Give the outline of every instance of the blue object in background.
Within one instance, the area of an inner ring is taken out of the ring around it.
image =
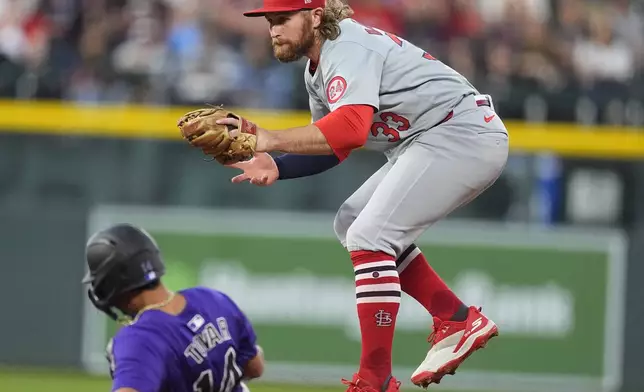
[[[560,158],[551,154],[542,154],[535,156],[536,179],[535,196],[536,201],[537,219],[539,223],[549,226],[554,224],[560,212],[562,200],[562,167]]]

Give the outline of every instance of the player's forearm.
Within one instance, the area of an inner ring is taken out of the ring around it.
[[[256,345],[257,355],[248,362],[245,367],[243,372],[244,376],[243,376],[245,380],[250,380],[261,377],[264,371],[264,358],[263,349],[258,345]]]
[[[257,130],[257,152],[264,152],[280,151],[290,153],[310,155],[326,155],[335,154],[342,161],[348,156],[351,150],[359,148],[366,142],[373,112],[373,107],[366,105],[348,105],[340,108],[312,124],[305,126],[279,131]]]
[[[290,153],[313,155],[326,155],[333,154],[333,150],[324,135],[316,125],[312,124],[306,126],[277,131],[262,130],[258,131],[258,152],[265,152],[280,151]]]
[[[335,154],[322,155],[288,154],[286,154],[273,158],[278,169],[279,175],[278,179],[282,180],[298,178],[310,176],[318,174],[328,170],[336,166],[340,163],[340,159]]]

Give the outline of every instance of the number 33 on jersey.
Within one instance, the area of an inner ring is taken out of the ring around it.
[[[374,109],[374,118],[365,148],[380,151],[386,151],[418,132],[431,128],[443,120],[453,106],[465,96],[478,93],[468,80],[443,63],[437,60],[427,52],[400,37],[375,28],[363,25],[352,19],[346,19],[340,22],[341,33],[337,40],[326,40],[321,48],[320,62],[313,73],[309,71],[311,67],[310,60],[305,73],[305,80],[313,122],[344,105],[371,105]]]

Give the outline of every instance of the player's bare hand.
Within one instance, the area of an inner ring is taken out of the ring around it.
[[[230,118],[223,118],[216,121],[217,124],[224,125],[237,126],[239,122],[239,120],[232,118],[228,117]]]
[[[240,169],[243,173],[236,176],[231,179],[231,182],[236,183],[247,181],[254,185],[261,186],[268,186],[274,183],[279,178],[279,171],[275,162],[269,154],[265,153],[257,153],[251,160],[227,165],[229,167]]]
[[[246,130],[242,130],[238,128],[233,129],[228,133],[232,137],[237,136],[240,132],[255,133],[257,140],[256,139],[255,152],[269,152],[268,143],[269,136],[268,131],[264,129],[259,127],[254,124],[244,120],[244,124],[250,124]],[[239,120],[232,118],[223,118],[216,121],[217,124],[224,125],[232,126],[236,127],[239,126]],[[249,132],[250,129],[253,132]]]

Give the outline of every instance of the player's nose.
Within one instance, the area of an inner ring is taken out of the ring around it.
[[[275,25],[269,27],[269,31],[270,37],[274,40],[280,36],[279,30],[279,26],[275,26]]]

